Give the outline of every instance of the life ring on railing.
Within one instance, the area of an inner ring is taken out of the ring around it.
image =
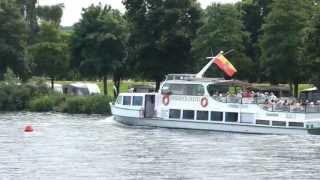
[[[208,103],[208,99],[206,97],[202,97],[204,98],[201,98],[201,106],[203,107],[207,107]]]
[[[165,106],[169,104],[170,100],[168,95],[164,95],[162,99],[162,101]]]

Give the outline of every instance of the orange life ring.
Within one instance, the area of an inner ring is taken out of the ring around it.
[[[168,105],[170,101],[169,96],[168,95],[164,95],[162,99],[162,101],[164,105]]]
[[[201,106],[203,107],[207,107],[208,103],[208,99],[206,97],[202,97],[204,98],[201,98]]]

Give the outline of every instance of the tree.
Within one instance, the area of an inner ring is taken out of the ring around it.
[[[123,2],[127,10],[126,16],[128,20],[130,29],[130,35],[128,44],[129,48],[129,63],[131,68],[135,70],[135,76],[139,75],[145,79],[154,80],[156,83],[156,89],[158,89],[161,81],[165,74],[184,72],[188,69],[191,70],[192,65],[191,46],[191,42],[195,35],[200,23],[201,10],[199,4],[194,0],[166,1],[160,0],[124,0]]]
[[[103,77],[104,87],[104,94],[107,95],[107,77],[121,67],[126,54],[126,41],[127,31],[126,23],[119,11],[113,9],[109,6],[103,6],[100,4],[97,6],[92,5],[86,9],[83,9],[82,18],[79,23],[75,24],[73,39],[72,37],[73,61],[73,65],[78,68],[83,76],[90,77]]]
[[[62,74],[66,72],[69,66],[70,62],[69,50],[68,43],[62,39],[62,33],[60,29],[54,24],[43,21],[41,25],[39,34],[34,45],[30,46],[29,50],[30,58],[30,63],[34,74],[38,75],[42,75],[50,77],[51,81],[51,88],[54,89],[54,80]]]
[[[307,71],[306,72],[310,78],[312,83],[319,89],[320,89],[320,15],[319,10],[313,17],[311,21],[310,26],[307,32],[307,34],[305,40],[305,44],[304,55],[306,62]]]
[[[249,77],[255,81],[260,81],[264,78],[260,71],[261,67],[260,56],[260,50],[258,41],[261,35],[261,28],[265,18],[269,13],[270,11],[270,6],[273,1],[274,0],[242,0],[238,5],[243,13],[242,20],[244,25],[244,29],[248,32],[249,32],[249,37],[245,43],[245,51],[246,55],[250,57],[254,64],[254,66],[252,69],[253,73],[254,71],[254,76]]]
[[[60,24],[63,13],[64,4],[56,4],[58,5],[46,6],[38,6],[37,9],[37,14],[39,18],[45,21],[57,24],[58,25]]]
[[[25,50],[27,37],[26,30],[26,25],[24,22],[22,17],[19,12],[18,6],[15,2],[7,1],[9,2],[4,1],[0,1],[0,80],[3,79],[3,75],[6,71],[8,67],[10,68],[17,74],[22,78],[24,78],[27,72],[27,68],[24,57],[25,55]]]
[[[287,83],[294,84],[294,95],[297,96],[298,90],[298,84],[303,80],[302,69],[301,70],[303,42],[304,33],[311,15],[313,7],[312,1],[306,0],[283,0],[279,1],[275,1],[271,6],[271,11],[266,18],[265,23],[262,27],[263,34],[260,40],[260,45],[262,53],[261,58],[264,66],[263,71],[271,83]]]
[[[28,25],[30,32],[29,36],[28,37],[29,43],[31,43],[32,44],[35,37],[39,29],[38,23],[37,20],[37,12],[36,8],[37,0],[15,0],[19,3],[20,7],[20,12],[23,17],[24,15],[25,21]]]
[[[198,31],[197,36],[193,43],[193,51],[196,59],[198,59],[197,65],[194,66],[199,70],[202,66],[208,62],[208,60],[204,58],[210,55],[215,55],[221,51],[227,51],[232,49],[236,50],[227,56],[238,70],[237,77],[241,79],[248,79],[252,70],[252,63],[250,59],[245,55],[244,50],[244,43],[248,37],[248,33],[243,30],[244,26],[241,20],[241,14],[239,10],[237,10],[236,6],[232,4],[212,4],[205,9],[204,23]],[[215,69],[215,75],[221,75],[221,72]]]

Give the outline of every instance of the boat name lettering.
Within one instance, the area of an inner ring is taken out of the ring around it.
[[[239,106],[237,105],[229,105],[229,107],[234,108],[239,108]]]
[[[200,101],[200,97],[195,97],[181,96],[172,96],[171,98],[172,100],[181,101],[186,101],[199,102]]]
[[[296,115],[295,114],[291,114],[287,113],[286,116],[286,118],[292,119],[290,118],[296,118]]]
[[[273,113],[268,113],[265,115],[269,116],[278,117],[280,115]]]

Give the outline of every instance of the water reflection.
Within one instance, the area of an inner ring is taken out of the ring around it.
[[[110,118],[99,116],[66,115],[62,114],[2,113],[0,117],[0,169],[1,179],[318,179],[320,166],[320,136],[289,136],[267,135],[252,135],[229,133],[221,133],[202,131],[182,130],[155,128],[141,128],[124,126],[115,122]],[[22,132],[26,124],[32,124],[35,131],[31,133]]]

